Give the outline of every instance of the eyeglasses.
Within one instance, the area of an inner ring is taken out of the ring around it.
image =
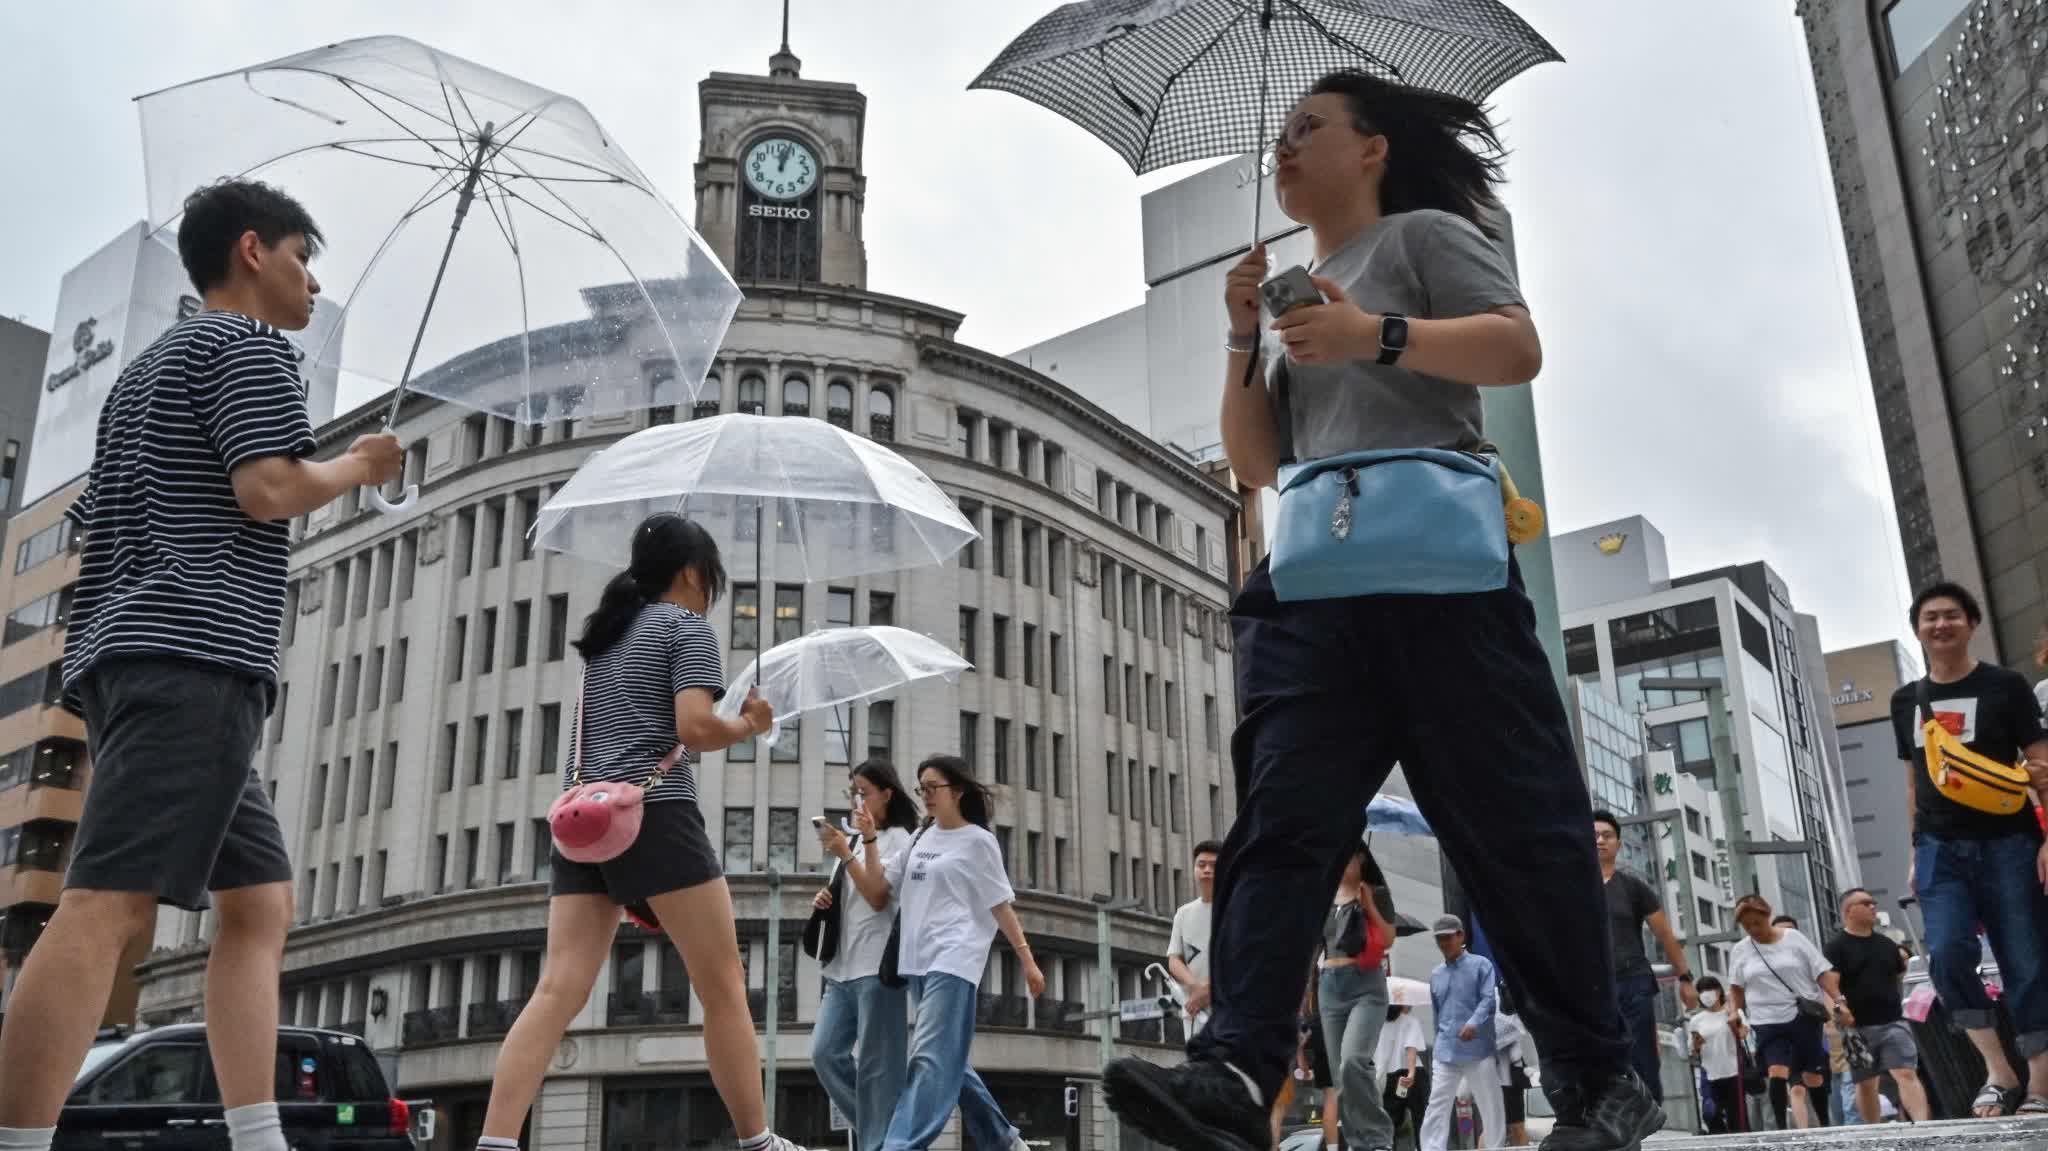
[[[1290,118],[1275,141],[1275,150],[1295,151],[1303,147],[1316,129],[1328,122],[1326,117],[1314,112],[1304,111]]]
[[[929,798],[941,792],[954,789],[955,785],[948,783],[940,784],[919,784],[917,790],[922,797]]]
[[[1878,905],[1877,901],[1873,898],[1860,898],[1849,902],[1848,906],[1855,907],[1869,906],[1874,907]]]
[[[1602,829],[1596,831],[1594,835],[1596,842],[1601,842],[1614,841],[1619,839],[1618,834],[1610,830]]]
[[[845,794],[850,798],[855,800],[864,802],[868,797],[877,793],[857,786],[848,788]]]

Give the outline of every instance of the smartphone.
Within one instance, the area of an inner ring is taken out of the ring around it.
[[[827,817],[820,815],[815,815],[811,817],[811,822],[814,827],[821,827],[825,826],[827,822]]]
[[[1304,267],[1297,265],[1285,270],[1264,282],[1259,290],[1269,316],[1277,318],[1297,308],[1325,303],[1326,299],[1314,285]]]

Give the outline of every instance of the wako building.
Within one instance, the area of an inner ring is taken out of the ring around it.
[[[296,524],[280,698],[258,754],[297,863],[299,918],[285,962],[284,1018],[359,1031],[386,1060],[403,1092],[443,1106],[442,1147],[474,1145],[498,1044],[540,975],[549,852],[543,815],[560,788],[579,666],[568,646],[612,571],[531,547],[527,534],[543,501],[597,448],[646,424],[738,411],[827,420],[894,446],[957,499],[984,537],[944,567],[803,587],[793,571],[757,573],[748,547],[724,557],[735,586],[713,611],[732,675],[760,648],[820,627],[892,622],[958,644],[977,666],[952,687],[937,681],[838,714],[809,716],[770,750],[746,743],[698,764],[700,802],[731,877],[756,1020],[777,1020],[777,1128],[803,1143],[832,1141],[825,1098],[809,1071],[809,1035],[822,981],[795,944],[825,869],[808,817],[843,814],[848,766],[874,754],[908,768],[928,753],[961,751],[997,792],[997,829],[1048,991],[1033,1003],[1006,944],[998,943],[983,982],[975,1063],[1030,1138],[1065,1145],[1064,1079],[1099,1069],[1098,1026],[1076,1017],[1107,1002],[1097,958],[1095,895],[1138,900],[1112,922],[1118,994],[1137,995],[1139,971],[1163,954],[1173,907],[1193,895],[1189,848],[1224,829],[1236,804],[1224,737],[1234,723],[1226,551],[1240,503],[1193,464],[1042,373],[954,341],[960,315],[867,290],[862,239],[864,97],[851,85],[804,80],[785,48],[766,77],[715,74],[701,83],[697,224],[748,293],[694,408],[528,429],[419,398],[399,419],[420,504],[406,516],[379,516],[352,494]],[[667,941],[627,927],[557,1056],[531,1122],[531,1147],[722,1146],[728,1121],[710,1085],[689,974]],[[199,1012],[209,923],[167,912],[140,977],[145,1022],[192,1018]],[[383,418],[374,402],[321,428],[324,450],[335,453]],[[756,179],[750,156],[787,156],[794,180]],[[780,922],[777,985],[767,984],[769,921]],[[1134,1044],[1161,1040],[1157,1022],[1125,1031]]]

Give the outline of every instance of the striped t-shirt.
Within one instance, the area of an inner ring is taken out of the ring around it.
[[[179,322],[135,357],[121,372],[104,402],[86,488],[66,514],[85,532],[64,657],[65,707],[79,711],[78,680],[100,660],[124,656],[174,656],[226,666],[275,685],[289,548],[289,524],[256,522],[239,505],[229,476],[237,466],[262,457],[309,457],[316,449],[295,349],[274,326],[240,314],[209,310]]]
[[[644,605],[621,639],[585,667],[581,705],[573,725],[568,762],[563,775],[565,791],[577,778],[577,742],[586,714],[590,731],[581,746],[581,782],[624,781],[639,785],[677,745],[674,697],[690,688],[708,689],[715,699],[723,695],[722,659],[714,628],[703,616],[663,600]],[[647,792],[646,801],[697,800],[693,766],[698,755],[691,750]]]

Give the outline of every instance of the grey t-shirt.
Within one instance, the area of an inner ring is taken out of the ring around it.
[[[1294,459],[1307,460],[1353,451],[1394,448],[1472,449],[1483,440],[1480,389],[1365,360],[1322,365],[1289,364],[1275,339],[1268,339],[1268,382],[1286,374]],[[1443,211],[1423,209],[1388,215],[1341,247],[1312,271],[1341,285],[1356,305],[1371,314],[1397,313],[1416,319],[1460,318],[1525,303],[1501,250],[1469,221]]]

